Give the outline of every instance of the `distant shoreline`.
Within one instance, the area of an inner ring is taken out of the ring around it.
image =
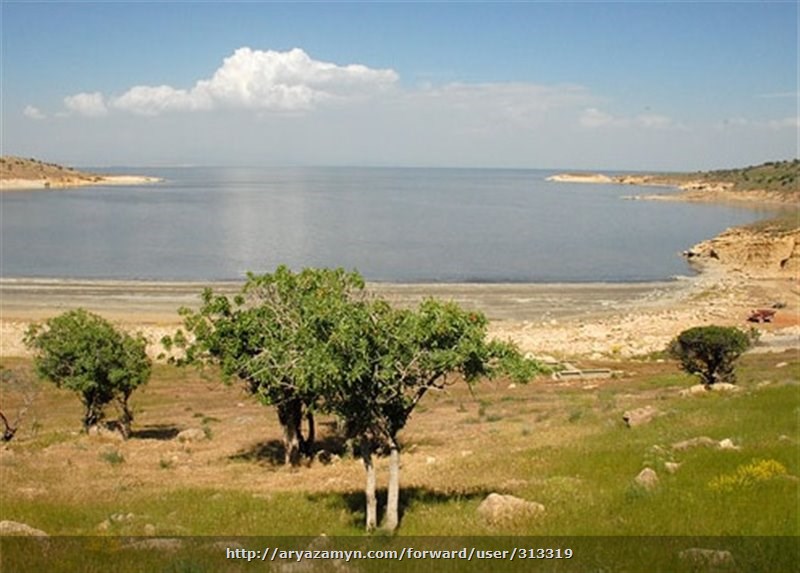
[[[136,186],[156,183],[163,180],[157,177],[129,175],[112,175],[80,171],[73,168],[29,158],[10,156],[0,156],[0,192],[9,191],[41,191],[67,189],[91,186]]]
[[[634,186],[670,188],[679,192],[659,193],[625,196],[624,199],[717,203],[762,204],[792,206],[796,205],[794,198],[777,192],[758,189],[733,191],[734,184],[728,182],[708,180],[702,178],[692,179],[682,178],[666,175],[608,175],[601,173],[561,173],[547,177],[547,181],[563,183],[630,185]]]
[[[89,179],[65,179],[61,180],[48,178],[28,179],[0,179],[0,191],[47,191],[96,186],[135,186],[153,184],[164,180],[157,177],[144,176],[114,175],[112,176],[96,176]]]

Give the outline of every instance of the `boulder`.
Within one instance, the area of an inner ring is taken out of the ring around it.
[[[628,427],[634,427],[648,423],[659,414],[659,411],[655,408],[649,405],[644,407],[624,412],[623,419]]]
[[[659,484],[659,479],[657,474],[652,468],[645,468],[637,475],[634,481],[638,486],[648,491],[656,489]]]
[[[681,451],[696,447],[718,447],[718,442],[707,436],[701,436],[699,437],[693,438],[672,444],[672,449]]]
[[[495,493],[491,493],[482,501],[477,510],[479,516],[489,523],[494,524],[510,521],[519,518],[544,513],[545,508],[542,504],[525,500],[511,495],[506,495]]]
[[[706,386],[702,384],[698,384],[690,387],[691,388],[685,389],[680,391],[680,395],[686,397],[705,395],[708,390]]]
[[[25,536],[48,537],[47,533],[41,530],[32,527],[26,524],[7,520],[0,521],[0,536]]]
[[[740,388],[733,384],[722,382],[718,382],[710,386],[712,391],[724,393],[732,393],[739,392]]]

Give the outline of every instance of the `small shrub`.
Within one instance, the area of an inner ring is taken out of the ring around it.
[[[787,475],[787,470],[785,466],[776,460],[768,459],[770,460],[755,460],[749,464],[738,466],[734,472],[728,474],[724,474],[713,479],[708,484],[709,488],[715,491],[726,492],[730,492],[739,489],[746,489],[752,487],[761,482],[768,481],[776,477]]]
[[[747,334],[736,328],[715,326],[705,326],[688,329],[684,331],[669,344],[669,354],[680,361],[682,369],[689,373],[698,375],[707,386],[720,382],[735,383],[734,361],[751,346],[752,340]]]

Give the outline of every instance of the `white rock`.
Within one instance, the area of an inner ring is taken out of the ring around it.
[[[719,382],[711,385],[711,390],[718,392],[729,392],[734,393],[740,391],[740,388],[732,384],[728,383]]]
[[[729,437],[720,441],[718,445],[719,449],[726,450],[740,450],[740,447],[735,445]]]
[[[41,530],[32,527],[26,524],[8,520],[0,521],[0,536],[27,536],[48,537],[48,534]]]
[[[482,501],[477,510],[479,516],[489,523],[494,524],[512,520],[516,518],[534,515],[544,513],[545,508],[542,504],[525,500],[511,495],[506,495],[495,493],[491,493]]]
[[[624,412],[623,419],[628,427],[633,427],[645,424],[649,422],[660,413],[658,412],[660,411],[649,405],[644,407]]]
[[[636,484],[646,490],[652,490],[658,487],[659,483],[659,479],[657,474],[652,468],[645,468],[638,474],[634,480]]]

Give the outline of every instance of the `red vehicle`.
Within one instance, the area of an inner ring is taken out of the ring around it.
[[[777,311],[770,309],[760,309],[756,310],[753,310],[747,320],[751,322],[763,323],[772,322],[774,316]]]

